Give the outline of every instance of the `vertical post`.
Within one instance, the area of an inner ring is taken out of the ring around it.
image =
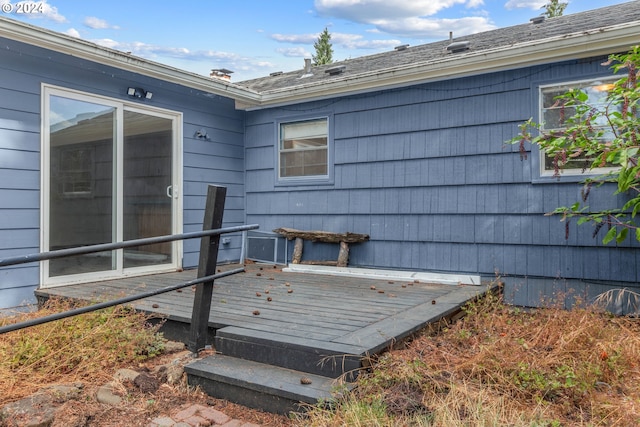
[[[191,352],[196,353],[205,347],[208,333],[208,323],[210,314],[213,285],[213,281],[197,284],[195,295],[192,314],[188,347]],[[203,230],[221,229],[226,193],[226,188],[209,185],[207,195],[203,226]],[[205,236],[201,238],[200,253],[198,268],[198,278],[215,274],[216,270],[220,236]]]
[[[295,238],[295,243],[292,258],[292,263],[295,264],[299,264],[301,261],[303,249],[303,240],[300,236]]]

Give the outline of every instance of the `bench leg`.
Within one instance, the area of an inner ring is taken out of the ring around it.
[[[348,243],[344,242],[340,242],[340,246],[337,264],[338,267],[346,267],[348,263],[349,251]]]
[[[303,239],[298,237],[295,240],[295,242],[292,259],[292,263],[295,264],[299,264],[301,260],[302,256],[303,248]]]

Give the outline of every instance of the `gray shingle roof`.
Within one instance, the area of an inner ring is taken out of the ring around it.
[[[451,53],[445,48],[453,42],[469,41],[469,52],[477,53],[486,50],[512,46],[519,43],[542,40],[553,37],[583,32],[630,22],[640,21],[640,1],[636,0],[617,5],[548,19],[536,24],[532,22],[456,38],[407,48],[406,50],[393,51],[336,62],[328,65],[312,67],[312,73],[303,77],[304,71],[302,67],[295,71],[234,83],[239,86],[263,93],[280,89],[292,89],[298,86],[345,77],[356,77],[360,74],[392,68],[412,65],[418,62],[434,62],[451,55],[465,55],[465,52]],[[334,75],[324,72],[330,67],[345,66],[343,73]],[[640,43],[640,34],[637,41]]]

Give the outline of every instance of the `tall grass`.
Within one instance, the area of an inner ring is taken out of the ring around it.
[[[157,327],[150,326],[145,315],[125,307],[119,306],[0,335],[0,404],[12,401],[31,394],[46,385],[61,382],[94,382],[107,381],[113,373],[115,367],[139,361],[159,354],[163,349],[165,340],[157,331]],[[69,301],[51,299],[42,309],[32,313],[24,313],[0,319],[0,326],[63,311],[73,307]]]
[[[614,317],[594,308],[577,308],[571,311],[549,308],[527,311],[504,305],[498,296],[490,294],[463,307],[467,316],[454,323],[417,337],[404,348],[386,353],[374,365],[371,370],[361,375],[354,390],[343,399],[335,401],[332,409],[313,408],[300,425],[325,426],[355,425],[378,426],[549,426],[587,425],[592,426],[640,426],[640,322],[635,318]]]

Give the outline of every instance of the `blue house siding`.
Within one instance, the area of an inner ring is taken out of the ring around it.
[[[247,222],[260,224],[262,230],[284,227],[370,234],[371,241],[355,246],[351,253],[350,264],[355,266],[479,274],[488,280],[499,274],[507,284],[507,293],[520,305],[537,305],[541,295],[552,296],[551,288],[565,292],[569,289],[600,289],[609,284],[635,286],[640,278],[637,266],[637,244],[629,241],[618,247],[603,247],[598,239],[593,239],[589,227],[569,224],[569,237],[565,240],[565,224],[543,215],[558,206],[570,204],[580,199],[580,185],[550,180],[544,183],[534,183],[538,176],[530,158],[522,161],[517,147],[503,144],[518,133],[518,125],[531,117],[538,118],[536,99],[538,85],[551,82],[567,82],[609,74],[600,57],[489,74],[372,93],[251,112],[246,115],[246,164]],[[328,111],[333,126],[334,182],[330,185],[276,186],[277,121]],[[325,245],[305,245],[305,259],[333,258],[335,254]],[[591,194],[590,202],[594,207],[603,206],[609,196],[604,189]]]
[[[243,113],[235,110],[233,100],[215,95],[207,94],[185,87],[10,40],[0,38],[0,257],[8,257],[40,251],[40,156],[41,84],[45,83],[130,102],[125,92],[129,86],[142,87],[153,93],[153,98],[143,104],[183,113],[183,226],[185,231],[201,230],[207,183],[228,186],[224,226],[244,224],[244,184]],[[33,291],[39,284],[39,267],[35,264],[0,269],[0,309],[34,301]],[[219,257],[220,261],[238,260],[240,256],[241,238],[234,235],[230,244],[223,247]],[[194,240],[185,242],[183,266],[187,268],[197,266],[199,243]],[[209,139],[198,139],[195,135],[200,128],[207,132]]]

